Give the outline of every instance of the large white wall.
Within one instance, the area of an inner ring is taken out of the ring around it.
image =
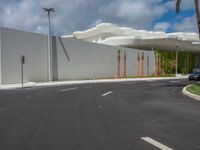
[[[72,80],[87,79],[110,78],[117,78],[117,59],[118,49],[122,50],[121,51],[121,75],[123,78],[123,52],[125,48],[123,48],[88,42],[83,41],[72,38],[66,38],[52,37],[52,60],[53,80]],[[21,83],[21,68],[20,61],[21,55],[25,55],[24,74],[24,82],[37,81],[35,82],[43,81],[47,81],[48,77],[47,40],[47,36],[45,35],[15,30],[5,28],[1,28],[1,61],[1,84],[6,84]],[[127,56],[127,76],[137,75],[137,55],[139,51],[141,55],[141,51],[126,48]],[[150,57],[150,73],[153,74],[154,72],[155,64],[154,53],[146,50],[145,55],[144,71],[146,74],[146,56],[149,55]]]
[[[1,33],[2,29],[0,27],[0,84],[2,84],[1,71]]]
[[[0,27],[0,85],[2,83],[1,80],[1,33],[2,29]]]
[[[41,34],[32,33],[4,28],[2,28],[1,31],[1,72],[2,84],[8,84],[17,83],[21,82],[21,55],[25,55],[24,74],[24,80],[25,82],[32,81],[46,81],[47,79],[47,37]]]
[[[84,79],[107,78],[117,78],[117,65],[118,49],[122,50],[121,51],[121,76],[123,76],[123,71],[124,69],[123,64],[123,60],[124,50],[126,50],[127,60],[127,76],[137,76],[137,57],[138,51],[141,56],[142,51],[140,51],[133,49],[124,48],[99,44],[88,42],[83,41],[71,38],[53,38],[53,43],[54,51],[58,54],[56,55],[54,54],[54,68],[54,75],[55,79],[65,80],[66,79]],[[153,74],[155,66],[154,52],[150,51],[145,51],[144,70],[145,75],[146,73],[146,62],[147,54],[150,58],[150,74]]]

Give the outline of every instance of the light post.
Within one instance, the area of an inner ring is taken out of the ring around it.
[[[53,8],[43,8],[44,11],[47,12],[48,16],[48,24],[49,28],[48,37],[48,80],[51,81],[52,79],[52,75],[51,77],[52,71],[52,67],[51,69],[52,64],[52,60],[51,59],[52,55],[51,48],[51,25],[50,14],[51,12],[55,12],[55,9]]]

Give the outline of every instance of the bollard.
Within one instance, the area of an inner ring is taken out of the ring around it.
[[[23,80],[24,74],[24,70],[23,66],[25,63],[25,56],[23,54],[21,57],[21,85],[23,88],[23,81],[24,79]]]

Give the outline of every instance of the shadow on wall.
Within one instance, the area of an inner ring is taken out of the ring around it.
[[[57,54],[58,56],[57,45],[57,37],[55,36],[53,36],[52,39],[52,61],[53,59],[52,64],[52,72],[53,70],[52,74],[53,76],[53,81],[57,81],[58,79],[58,59]],[[64,45],[61,37],[58,37],[59,42],[60,42],[62,48],[68,61],[70,62],[70,58]]]
[[[66,50],[61,37],[58,37],[59,41],[64,52],[68,61],[70,62],[70,58],[67,52],[67,50]]]

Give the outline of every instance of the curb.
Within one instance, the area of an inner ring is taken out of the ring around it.
[[[189,92],[188,90],[187,92],[186,88],[192,85],[188,85],[188,86],[184,87],[182,91],[183,94],[187,96],[196,100],[199,100],[200,102],[200,96]]]
[[[71,85],[89,84],[102,83],[116,83],[132,81],[150,81],[167,80],[171,80],[184,79],[188,78],[185,76],[181,76],[183,77],[169,77],[147,78],[137,78],[119,79],[108,79],[90,80],[83,80],[67,81],[63,81],[49,82],[45,82],[41,83],[33,82],[25,83],[23,87],[19,84],[5,85],[0,86],[0,90],[4,90],[13,89],[21,88],[38,87],[49,87],[54,86]]]

